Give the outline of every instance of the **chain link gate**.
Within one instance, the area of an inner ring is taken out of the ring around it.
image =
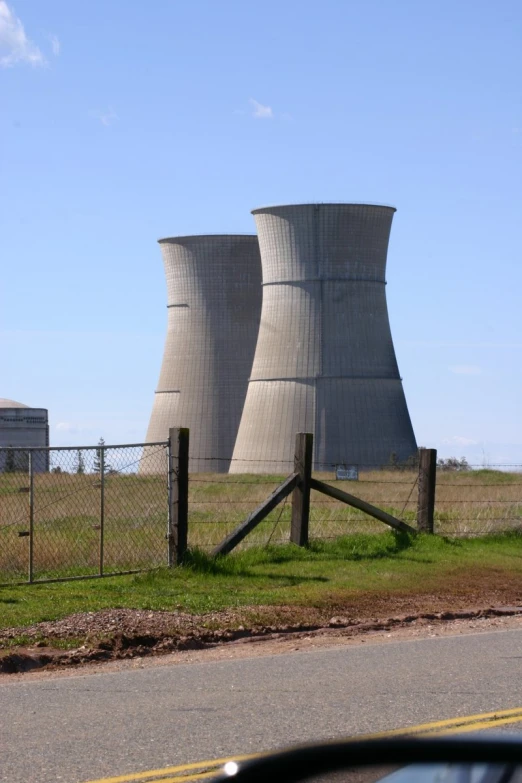
[[[111,446],[101,443],[93,447],[58,447],[43,449],[0,449],[0,462],[3,468],[0,474],[0,583],[45,581],[92,577],[143,570],[168,564],[168,552],[166,536],[169,527],[168,442]]]

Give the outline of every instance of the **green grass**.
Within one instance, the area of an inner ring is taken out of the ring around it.
[[[41,642],[43,646],[50,646],[56,649],[68,650],[80,647],[84,640],[80,637],[71,637],[61,638],[55,637],[50,639],[43,634],[30,635],[22,633],[6,640],[3,640],[0,644],[0,658],[2,654],[7,654],[15,648],[24,647],[33,647]]]
[[[142,574],[103,579],[0,588],[0,627],[23,627],[36,622],[61,618],[73,613],[111,608],[131,608],[151,610],[177,610],[199,614],[247,606],[283,606],[333,608],[349,604],[362,596],[419,595],[438,592],[451,596],[452,592],[478,589],[489,580],[498,585],[511,580],[522,586],[522,535],[514,533],[462,540],[452,540],[431,536],[407,536],[387,532],[380,534],[358,534],[344,537],[332,542],[313,541],[308,548],[299,548],[290,544],[251,549],[214,560],[200,550],[190,551],[185,567],[171,570],[161,569]]]

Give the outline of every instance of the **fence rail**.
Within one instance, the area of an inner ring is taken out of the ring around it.
[[[336,538],[350,533],[382,531],[384,525],[363,510],[370,505],[411,527],[446,536],[471,536],[511,529],[522,531],[522,465],[474,466],[468,470],[433,469],[435,454],[426,462],[421,452],[418,466],[358,466],[358,479],[338,479],[333,466],[322,466],[310,476],[309,506],[294,503],[295,486],[267,511],[266,501],[291,474],[301,471],[298,454],[285,475],[204,473],[188,474],[188,430],[172,430],[168,441],[151,444],[109,445],[23,449],[0,449],[0,584],[96,577],[180,564],[187,546],[214,552],[240,525],[253,517],[257,508],[264,507],[262,518],[239,543],[240,547]],[[308,534],[300,539],[303,528],[295,525],[304,514],[308,514]],[[358,509],[339,499],[344,492],[360,500]],[[316,488],[322,484],[335,489],[327,496]]]

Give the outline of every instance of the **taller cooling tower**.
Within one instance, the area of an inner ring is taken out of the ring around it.
[[[162,365],[147,436],[147,443],[167,440],[169,427],[190,427],[190,470],[194,472],[227,472],[238,429],[250,375],[258,331],[262,296],[259,246],[256,235],[207,235],[170,238],[160,240],[166,276],[168,295],[168,325]],[[156,464],[151,448],[142,461],[140,473],[158,472],[165,468]]]
[[[414,454],[417,448],[399,373],[390,330],[385,291],[385,270],[390,229],[395,208],[355,204],[310,204],[254,209],[260,247],[263,275],[263,298],[260,329],[246,400],[231,465],[231,472],[291,472],[296,432],[314,432],[314,469],[331,470],[333,466],[358,464],[362,469],[388,464],[393,453],[400,462]]]

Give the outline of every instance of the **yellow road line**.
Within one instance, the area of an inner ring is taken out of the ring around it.
[[[129,783],[132,781],[146,781],[147,778],[152,778],[171,773],[178,773],[202,768],[205,769],[219,767],[230,761],[241,761],[267,754],[246,754],[198,762],[151,770],[145,772],[133,773],[90,781],[87,783]],[[183,780],[189,780],[188,777],[183,776]]]
[[[349,738],[353,740],[373,739],[400,736],[444,736],[461,733],[468,733],[508,724],[522,722],[522,708],[512,709],[459,717],[428,723],[367,735],[361,735]],[[131,783],[135,781],[141,781],[145,783],[156,781],[163,783],[187,783],[213,777],[220,768],[229,761],[241,761],[260,757],[266,753],[239,755],[180,765],[89,781],[89,783]]]
[[[438,732],[436,730],[432,735],[430,732],[429,736],[446,736],[461,733],[468,733],[482,730],[502,725],[513,724],[518,722],[522,722],[522,713],[517,717],[513,717],[494,720],[478,721],[472,724],[461,725],[456,727]]]
[[[427,723],[383,732],[379,733],[355,737],[354,739],[376,738],[408,735],[429,734],[447,734],[452,729],[451,733],[457,733],[460,731],[480,730],[472,727],[478,723],[487,725],[492,724],[498,725],[501,723],[516,722],[522,719],[522,708],[518,708],[508,710],[491,712],[460,717]]]
[[[160,783],[177,783],[189,781],[203,780],[207,778],[215,777],[221,769],[222,765],[218,765],[211,770],[207,772],[193,775],[189,776],[178,776],[167,778],[162,777],[156,779]]]

